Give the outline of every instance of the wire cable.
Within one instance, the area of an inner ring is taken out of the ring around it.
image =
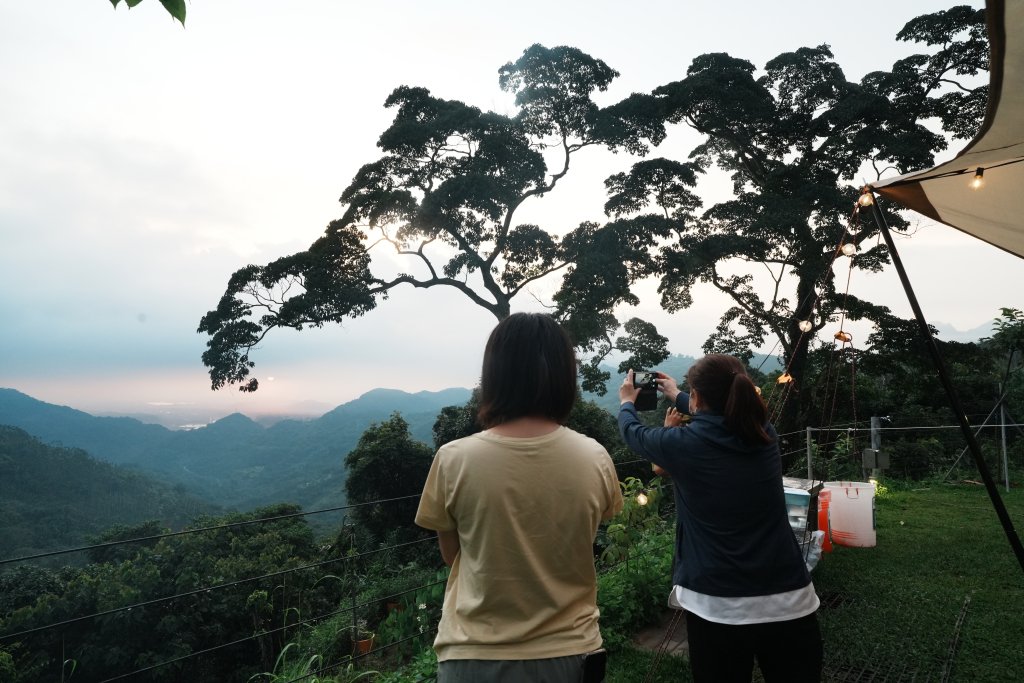
[[[375,599],[355,606],[350,606],[327,613],[265,631],[246,637],[194,652],[126,673],[102,680],[102,683],[120,680],[180,662],[198,656],[270,635],[300,626],[321,621],[327,618],[355,610],[402,595],[406,593],[432,587],[446,581],[445,579],[402,591],[393,595]]]
[[[427,537],[417,540],[356,554],[321,561],[285,570],[273,572],[260,576],[247,578],[197,589],[173,595],[149,600],[100,612],[69,619],[43,626],[12,633],[0,635],[0,641],[20,637],[87,620],[131,610],[135,608],[142,608],[175,600],[181,598],[200,594],[288,574],[295,572],[339,562],[357,559],[394,549],[413,545],[433,540],[433,537]]]
[[[304,516],[338,511],[379,504],[418,498],[421,494],[412,495],[353,504],[305,512],[298,512],[230,523],[166,533],[102,543],[0,560],[0,565],[102,548],[107,548],[132,543],[151,541],[209,531],[228,529]]]

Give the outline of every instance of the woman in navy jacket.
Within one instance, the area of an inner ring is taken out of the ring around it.
[[[687,427],[648,428],[639,421],[633,403],[637,395],[631,369],[620,389],[619,429],[628,447],[665,471],[673,482],[677,513],[675,560],[671,605],[686,610],[690,662],[695,681],[751,681],[755,658],[766,681],[820,681],[822,660],[822,642],[816,615],[819,602],[787,515],[777,435],[767,419],[767,409],[740,362],[732,356],[712,354],[695,363],[687,374],[690,395],[681,392],[671,378],[659,374],[659,389],[692,419]]]

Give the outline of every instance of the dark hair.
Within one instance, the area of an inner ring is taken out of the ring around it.
[[[485,429],[524,416],[544,417],[564,424],[575,402],[577,389],[577,374],[575,354],[568,335],[551,316],[537,313],[516,313],[502,321],[492,331],[485,348],[481,376],[479,422]]]
[[[765,429],[767,418],[767,408],[740,361],[731,355],[711,354],[701,359],[690,368],[687,374],[688,386],[697,392],[701,403],[711,410],[722,414],[725,419],[725,425],[747,442],[767,444],[774,440]]]

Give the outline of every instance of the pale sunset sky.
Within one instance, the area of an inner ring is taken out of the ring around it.
[[[392,118],[383,101],[399,85],[423,86],[438,96],[513,115],[512,99],[498,88],[498,69],[534,43],[576,46],[622,73],[600,100],[604,105],[682,78],[694,56],[725,51],[760,66],[781,52],[828,43],[851,81],[920,49],[894,39],[909,18],[951,6],[934,0],[823,2],[818,0],[703,2],[673,0],[473,2],[460,0],[374,2],[233,0],[195,0],[182,29],[155,0],[114,10],[108,0],[41,0],[2,3],[0,21],[0,386],[97,414],[180,414],[190,422],[215,419],[231,412],[320,414],[375,387],[428,390],[475,385],[485,338],[496,320],[450,291],[401,289],[367,316],[319,330],[273,332],[253,357],[262,387],[254,396],[229,388],[213,393],[200,359],[206,336],[195,333],[200,317],[215,306],[232,272],[249,263],[261,264],[306,248],[342,210],[337,199],[360,166],[379,157],[375,142]],[[921,223],[916,234],[898,245],[929,321],[967,331],[990,323],[1001,306],[1022,307],[1023,262],[948,228]],[[603,221],[604,178],[636,160],[588,149],[556,192],[524,208],[521,218],[561,234],[585,220]],[[639,287],[641,310],[621,310],[622,321],[636,314],[655,322],[675,353],[697,355],[727,302],[707,288],[690,310],[671,316],[659,310],[654,282]],[[892,270],[879,274],[855,273],[850,290],[909,316],[907,301]],[[655,154],[683,159],[700,139],[679,125]],[[729,184],[713,173],[697,188],[707,205],[727,195]],[[555,279],[515,302],[516,310],[536,310],[558,285]],[[395,268],[382,249],[373,269]]]

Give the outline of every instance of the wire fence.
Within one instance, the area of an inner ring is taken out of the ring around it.
[[[814,478],[822,480],[839,478],[843,465],[855,468],[860,464],[857,446],[881,439],[881,448],[892,450],[893,460],[905,469],[922,442],[927,442],[930,448],[927,466],[933,469],[937,463],[955,468],[962,462],[962,438],[957,425],[869,426],[864,422],[852,422],[825,428],[812,428],[780,435],[792,443],[804,442],[781,453],[784,458],[810,457]],[[280,570],[223,582],[217,582],[146,600],[140,600],[7,633],[0,633],[0,647],[51,631],[62,633],[67,627],[138,610],[143,610],[191,597],[277,579],[296,573],[343,563],[365,560],[374,556],[433,541],[433,536],[337,556]],[[404,590],[289,622],[273,628],[259,629],[250,635],[215,644],[141,667],[104,680],[116,681],[151,673],[159,669],[180,666],[192,660],[275,636],[282,637],[288,632],[347,615],[352,616],[365,609],[431,588],[443,580],[417,584]],[[395,504],[418,498],[417,494],[307,511],[300,511],[82,546],[23,556],[0,559],[1,566],[74,553],[126,545],[178,539],[189,535],[238,530],[248,526],[279,523],[324,513]],[[1005,446],[1005,433],[1010,430],[1024,435],[1024,424],[981,424],[975,430],[985,437],[983,447],[994,460],[1001,456],[1012,463],[1018,471],[1021,467],[1021,438],[1013,439],[1012,449]],[[309,679],[368,656],[355,655],[348,659],[306,674],[289,682]],[[647,460],[633,459],[614,463],[620,472],[647,466]],[[380,654],[425,634],[419,633],[393,642],[380,644],[375,651]],[[672,496],[666,496],[662,515],[672,516]],[[628,554],[623,560],[603,566],[604,572],[632,559]],[[665,490],[671,483],[662,483],[660,487]]]
[[[430,535],[413,541],[389,545],[362,552],[341,555],[306,564],[225,582],[207,583],[195,588],[145,600],[139,600],[108,609],[51,621],[44,624],[0,634],[0,646],[22,643],[48,632],[58,633],[63,650],[67,628],[100,619],[105,619],[165,605],[191,597],[209,595],[214,592],[281,579],[294,573],[324,568],[330,565],[355,562],[412,546],[435,541],[434,535]],[[280,637],[289,631],[318,624],[326,620],[355,614],[438,585],[444,580],[419,584],[393,593],[325,612],[316,616],[289,622],[273,628],[259,629],[250,635],[215,644],[128,671],[102,680],[117,681],[147,675],[169,667],[179,667],[195,659],[276,636]],[[97,549],[103,549],[132,544],[179,540],[187,536],[220,532],[236,532],[243,528],[257,525],[278,524],[311,515],[370,506],[386,506],[418,498],[417,494],[302,512],[263,516],[247,520],[201,526],[184,530],[69,548],[28,556],[11,557],[0,560],[0,566]],[[649,466],[648,461],[641,459],[614,462],[620,472],[636,466]],[[374,652],[382,652],[423,635],[417,634],[391,643],[382,644]],[[294,680],[299,680],[343,666],[343,662]],[[365,657],[359,654],[345,661],[353,661]],[[330,574],[322,574],[313,585]],[[616,563],[605,567],[606,571],[614,567]],[[663,483],[659,488],[663,489],[668,485]]]

